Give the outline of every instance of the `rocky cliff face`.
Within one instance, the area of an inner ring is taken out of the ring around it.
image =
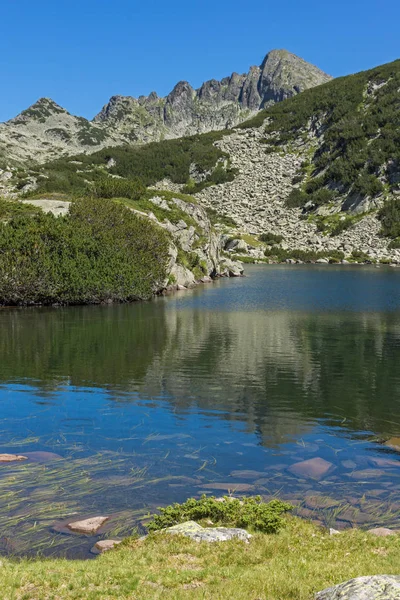
[[[43,162],[66,155],[94,152],[104,147],[126,144],[143,143],[232,127],[266,106],[296,94],[308,88],[328,81],[330,77],[311,64],[284,50],[274,50],[267,55],[260,67],[251,67],[247,74],[240,75],[236,73],[219,81],[215,80],[206,81],[197,91],[187,82],[179,82],[167,97],[159,98],[155,92],[138,98],[118,96],[113,96],[96,117],[91,121],[70,114],[50,99],[42,98],[32,106],[10,121],[0,124],[0,168],[12,164],[26,161]]]
[[[188,82],[180,81],[166,98],[159,98],[154,92],[147,97],[134,98],[119,96],[112,97],[109,102],[95,118],[93,122],[106,124],[126,135],[133,141],[147,142],[161,139],[178,137],[220,129],[230,128],[269,105],[294,95],[306,89],[329,81],[332,78],[302,59],[284,50],[272,50],[265,58],[261,65],[251,67],[247,74],[234,74],[219,81],[214,79],[206,82],[196,91]]]

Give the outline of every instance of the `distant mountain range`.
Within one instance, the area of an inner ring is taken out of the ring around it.
[[[146,97],[113,96],[92,121],[72,115],[49,98],[41,98],[33,105],[8,122],[0,124],[0,167],[27,161],[41,162],[82,152],[91,153],[105,147],[126,144],[138,144],[168,139],[232,127],[254,115],[260,110],[305,90],[329,81],[331,77],[309,63],[285,50],[271,50],[260,65],[251,67],[246,75],[234,73],[220,81],[212,80],[205,82],[197,91],[186,81],[179,82],[167,97],[161,98],[154,92]]]

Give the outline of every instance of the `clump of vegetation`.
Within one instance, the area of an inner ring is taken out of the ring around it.
[[[356,262],[362,263],[365,262],[370,262],[370,257],[364,252],[360,250],[353,250],[350,258]]]
[[[286,206],[289,208],[303,208],[309,200],[309,198],[307,194],[298,188],[294,188],[286,199]]]
[[[381,209],[378,214],[378,218],[380,219],[382,227],[382,235],[394,238],[400,237],[400,199],[394,199],[385,203],[385,204]]]
[[[336,236],[351,228],[354,224],[354,219],[350,217],[340,219],[334,226],[331,230],[330,234],[332,235],[330,236]]]
[[[266,232],[268,233],[264,233],[259,236],[259,241],[263,242],[270,246],[281,243],[283,239],[283,236],[279,234],[274,234],[270,232]]]
[[[0,221],[5,221],[9,219],[17,216],[30,215],[38,214],[41,210],[33,205],[25,204],[19,201],[7,200],[0,198]]]
[[[266,533],[277,533],[284,524],[283,514],[293,508],[290,504],[275,499],[268,503],[263,502],[260,496],[236,498],[225,497],[223,501],[204,495],[198,500],[191,498],[181,505],[177,503],[160,509],[160,514],[154,516],[152,521],[148,525],[149,531],[155,531],[191,520],[202,522],[210,519],[215,526],[225,526],[238,527]]]
[[[140,179],[130,180],[108,177],[104,177],[95,182],[92,189],[92,193],[98,198],[127,198],[133,200],[139,200],[146,192],[146,188]]]
[[[168,235],[148,220],[137,216],[123,206],[107,200],[84,198],[73,203],[67,216],[57,218],[50,214],[14,217],[6,223],[0,224],[0,305],[56,304],[81,304],[148,299],[158,290],[165,278],[168,255]]]
[[[38,192],[52,192],[57,191],[83,193],[87,186],[87,181],[96,182],[107,174],[134,181],[140,179],[146,187],[166,178],[177,184],[186,184],[188,193],[199,191],[207,186],[230,181],[235,177],[235,171],[229,167],[229,156],[214,145],[214,142],[222,138],[228,131],[223,132],[214,132],[182,138],[151,143],[140,146],[122,146],[103,149],[90,155],[81,155],[60,159],[47,163],[43,168],[43,176],[39,182]],[[190,181],[191,165],[195,165],[199,172],[206,174],[205,180],[198,185]],[[94,133],[90,129],[89,138]]]
[[[278,262],[283,262],[289,259],[298,260],[302,262],[314,262],[322,258],[330,259],[333,262],[337,262],[346,258],[343,252],[336,250],[317,252],[319,251],[295,249],[284,250],[278,246],[274,246],[265,250],[264,255],[269,258],[276,260]]]

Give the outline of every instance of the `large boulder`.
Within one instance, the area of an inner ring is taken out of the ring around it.
[[[315,600],[400,600],[400,576],[386,575],[375,575],[356,578],[327,589],[316,594]]]

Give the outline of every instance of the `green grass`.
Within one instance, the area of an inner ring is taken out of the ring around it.
[[[92,561],[69,561],[62,559],[36,560],[18,560],[1,559],[0,582],[3,600],[114,600],[125,599],[146,600],[161,598],[166,600],[191,599],[247,600],[251,599],[276,600],[311,600],[317,591],[357,576],[399,572],[399,537],[377,538],[358,530],[349,530],[339,535],[333,536],[298,518],[288,518],[287,526],[276,535],[256,534],[248,544],[238,541],[211,544],[195,542],[183,537],[155,533],[143,541],[127,540],[119,547]]]

